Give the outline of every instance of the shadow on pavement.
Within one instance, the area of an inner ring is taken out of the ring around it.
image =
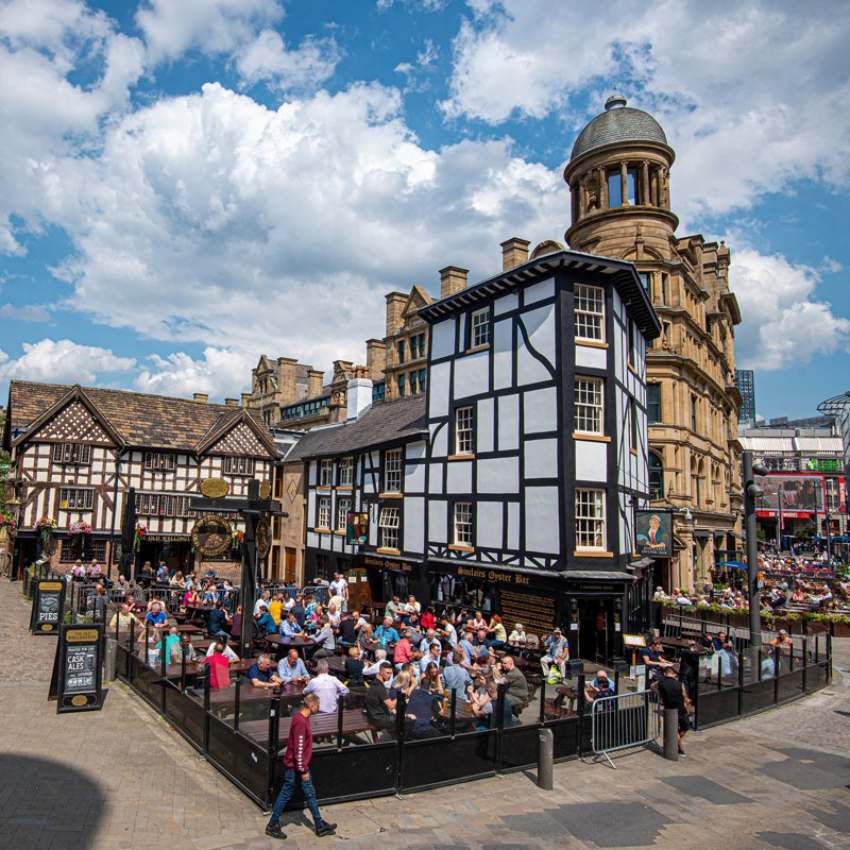
[[[105,804],[105,796],[99,785],[83,773],[60,762],[17,754],[0,754],[0,846],[20,848],[41,847],[60,847],[64,850],[87,850],[93,846]]]

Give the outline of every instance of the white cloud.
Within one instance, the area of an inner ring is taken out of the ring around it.
[[[96,383],[104,373],[126,373],[136,365],[135,359],[117,356],[110,349],[76,344],[69,339],[55,340],[46,338],[34,343],[24,343],[21,357],[13,358],[0,349],[0,381],[4,382],[11,379],[19,379],[60,383],[76,382],[89,384]]]
[[[317,88],[332,75],[341,55],[333,38],[322,39],[306,38],[297,49],[287,49],[282,37],[276,30],[265,29],[254,40],[239,50],[236,60],[236,66],[244,83],[249,85],[266,80],[272,88],[287,91]]]
[[[195,392],[209,393],[213,398],[235,397],[239,398],[242,391],[247,389],[251,368],[256,365],[256,358],[241,352],[207,346],[201,359],[194,359],[184,352],[177,352],[164,357],[153,355],[148,358],[151,365],[141,370],[134,382],[137,389],[145,392],[168,395],[188,396]]]
[[[41,305],[32,305],[16,306],[8,303],[0,306],[0,318],[8,318],[20,321],[35,322],[46,322],[50,320],[50,314],[48,309]]]
[[[846,65],[846,46],[850,37],[850,6],[803,6],[790,2],[723,3],[707,9],[695,0],[666,0],[650,5],[634,0],[612,0],[601,13],[598,3],[551,4],[545,0],[504,0],[500,4],[478,1],[472,4],[476,19],[464,23],[455,42],[455,65],[444,109],[449,116],[468,116],[497,124],[513,116],[540,118],[557,112],[569,127],[564,139],[564,152],[577,129],[602,106],[603,91],[621,87],[625,79],[632,104],[651,110],[661,122],[678,154],[673,187],[675,206],[688,226],[704,213],[723,213],[752,204],[760,195],[786,189],[796,180],[805,178],[846,184],[850,175],[850,112],[846,109],[850,88]],[[592,92],[589,114],[577,106],[577,97]]]
[[[283,10],[276,0],[168,0],[150,0],[136,13],[136,22],[144,34],[151,62],[174,60],[187,51],[197,49],[211,55],[232,53],[252,40],[261,29],[277,22],[283,17]]]
[[[821,279],[821,271],[810,266],[792,263],[780,254],[764,255],[749,247],[734,251],[730,274],[733,288],[740,305],[745,322],[736,330],[736,358],[740,367],[773,370],[808,362],[814,355],[831,353],[847,348],[850,341],[850,320],[834,315],[828,302],[817,300],[815,290]]]

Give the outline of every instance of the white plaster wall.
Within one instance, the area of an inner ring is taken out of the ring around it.
[[[447,469],[446,486],[448,494],[467,494],[472,492],[472,461],[453,461],[448,463]]]
[[[523,295],[525,305],[529,305],[545,299],[554,297],[555,288],[553,278],[549,278],[527,287],[524,291]]]
[[[519,394],[498,396],[498,450],[503,451],[517,450],[519,443]]]
[[[494,494],[514,494],[519,492],[519,466],[517,457],[508,457],[506,458],[495,458],[481,459],[476,462],[477,468],[477,491],[481,493]]]
[[[432,458],[446,458],[448,451],[448,436],[450,424],[447,422],[432,425],[431,429],[433,437],[431,455]]]
[[[429,416],[434,417],[444,416],[448,414],[449,406],[449,381],[451,362],[446,362],[431,366],[429,372]]]
[[[476,453],[488,452],[492,452],[494,447],[494,414],[495,402],[493,397],[488,397],[478,401],[477,408]]]
[[[518,306],[518,297],[516,293],[509,293],[494,300],[494,315],[497,316],[501,315],[506,312],[516,309]]]
[[[552,386],[523,393],[524,413],[524,421],[525,433],[536,433],[557,430],[557,401],[556,388]]]
[[[426,443],[423,441],[417,441],[406,445],[405,454],[407,459],[420,459],[425,457],[426,453]]]
[[[308,490],[308,511],[307,515],[308,519],[308,525],[315,525],[316,515],[316,495],[314,490]]]
[[[454,353],[456,323],[456,319],[453,317],[432,325],[431,332],[431,345],[430,354],[433,359],[439,359]]]
[[[310,461],[308,467],[308,484],[314,486],[316,485],[317,481],[317,461]]]
[[[439,495],[443,493],[443,463],[431,463],[429,469],[429,493]]]
[[[403,547],[405,551],[420,553],[424,551],[424,520],[425,500],[421,497],[404,497],[404,510]]]
[[[405,465],[405,471],[404,492],[420,493],[425,491],[425,464]]]
[[[512,335],[513,323],[511,319],[494,322],[494,340],[493,344],[494,354],[494,389],[504,389],[512,386],[512,366],[513,362]]]
[[[476,546],[498,549],[502,548],[503,507],[501,502],[477,501],[476,530]]]
[[[525,328],[532,348],[544,357],[551,367],[554,360],[554,338],[555,334],[554,307],[550,306],[523,313],[518,319]],[[534,357],[526,344],[523,334],[519,332],[517,338],[517,379],[520,386],[550,380],[551,374],[540,360]]]
[[[606,361],[607,355],[607,351],[603,349],[581,345],[575,345],[575,364],[578,369],[586,368],[605,369],[607,365]]]
[[[519,549],[520,535],[520,504],[516,501],[508,502],[508,537],[507,541],[509,550],[517,551]]]
[[[443,544],[447,543],[447,503],[445,500],[433,499],[429,499],[428,504],[428,512],[429,540],[434,543],[438,543]]]
[[[602,442],[575,440],[575,462],[576,466],[575,479],[582,481],[607,481],[607,454],[610,444]]]
[[[526,550],[533,552],[556,553],[560,550],[559,535],[560,524],[558,491],[556,487],[526,487],[525,492],[525,510]]]
[[[558,462],[557,454],[559,442],[555,439],[545,439],[541,440],[525,440],[524,445],[524,479],[539,478],[555,478],[558,474]]]
[[[308,531],[306,536],[307,538],[307,542],[306,544],[308,547],[317,548],[319,544],[319,535],[312,531]]]
[[[454,360],[454,398],[459,399],[467,396],[481,394],[489,391],[489,351],[482,351],[473,354],[461,356]],[[432,407],[432,415],[440,415],[433,413]]]

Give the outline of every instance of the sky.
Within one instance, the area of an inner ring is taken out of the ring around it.
[[[671,175],[672,204],[681,221],[678,234],[726,240],[733,252],[729,279],[744,314],[736,333],[738,367],[756,369],[756,410],[764,417],[813,415],[819,401],[850,388],[850,239],[850,62],[850,3],[724,2],[611,0],[607,4],[541,0],[65,0],[0,0],[0,400],[12,378],[108,386],[175,395],[207,392],[215,401],[247,391],[259,354],[294,357],[327,371],[335,358],[364,362],[366,338],[384,336],[384,293],[418,283],[437,294],[440,267],[459,264],[475,282],[501,270],[500,242],[510,237],[563,240],[571,206],[562,173],[576,134],[615,90],[659,119],[677,156]]]

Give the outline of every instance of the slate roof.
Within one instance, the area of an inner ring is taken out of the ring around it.
[[[380,444],[428,434],[424,394],[400,399],[377,402],[367,411],[352,423],[312,429],[305,434],[285,458],[286,462],[299,461],[314,457],[340,455],[373,447]]]
[[[208,434],[225,432],[229,423],[244,418],[248,419],[259,429],[270,446],[274,445],[271,435],[262,423],[258,422],[246,409],[185,399],[103,388],[79,387],[81,391],[108,422],[127,446],[188,451],[192,453]],[[4,436],[4,445],[14,439],[58,402],[75,389],[72,385],[50,384],[15,380],[10,383],[8,423]]]
[[[615,143],[631,141],[645,141],[656,142],[667,145],[667,139],[663,129],[652,115],[642,110],[616,104],[625,103],[625,99],[614,96],[607,101],[605,111],[591,120],[584,128],[576,139],[571,154],[571,160],[598,148]]]

